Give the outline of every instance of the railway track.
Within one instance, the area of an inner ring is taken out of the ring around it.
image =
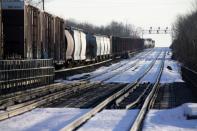
[[[141,108],[133,124],[130,129],[130,131],[137,131],[142,129],[143,120],[145,119],[146,115],[151,108],[153,108],[153,107],[155,103],[156,98],[158,94],[158,90],[159,84],[163,70],[164,66],[165,58],[166,53],[165,53],[163,58],[161,67],[160,68],[159,74],[157,75],[157,79],[156,79],[154,84],[148,95],[147,95]]]
[[[2,97],[0,99],[1,108],[5,110],[1,113],[0,114],[0,120],[2,120],[18,115],[31,110],[37,107],[39,107],[46,104],[46,103],[51,102],[58,99],[63,97],[64,96],[69,96],[74,94],[83,90],[87,90],[93,87],[95,87],[95,85],[99,86],[101,85],[103,81],[97,83],[87,82],[83,82],[85,81],[77,83],[65,85],[63,84],[56,84],[52,86],[43,87],[32,89],[30,90],[17,92],[13,94]],[[122,70],[118,73],[115,74],[117,75],[126,70]],[[114,75],[109,77],[105,80],[111,79],[110,78],[114,77]],[[133,67],[135,65],[130,65],[130,68],[127,68],[127,70]]]
[[[52,104],[54,105],[49,105],[49,107],[57,107],[55,106],[62,107],[72,107],[89,108],[94,106],[95,104],[93,103],[98,103],[98,100],[101,100],[105,98],[105,96],[109,96],[111,93],[121,89],[121,87],[122,89],[124,84],[104,84],[106,81],[132,68],[137,65],[140,61],[141,60],[136,60],[135,62],[127,65],[125,65],[125,67],[117,72],[113,73],[103,80],[102,80],[97,84],[94,85],[91,89],[91,91],[87,91],[82,93],[79,94],[81,95],[77,95],[70,98],[66,97],[61,100],[63,101],[57,101],[59,102]],[[100,93],[98,95],[98,92],[102,92]],[[143,54],[146,55],[147,53]],[[81,80],[84,81],[84,80],[85,79]],[[118,69],[117,67],[116,69]],[[89,78],[88,80],[90,80]],[[108,88],[109,87],[111,88]],[[80,101],[81,100],[83,101]],[[61,104],[58,104],[59,103]]]
[[[152,61],[150,65],[143,74],[139,77],[135,83],[132,83],[128,84],[123,88],[117,92],[113,94],[108,97],[95,107],[92,109],[87,113],[80,117],[63,128],[60,130],[65,131],[69,131],[74,130],[78,128],[87,121],[93,116],[95,115],[106,107],[113,102],[118,98],[125,96],[125,94],[129,92],[135,88],[136,88],[137,85],[139,85],[140,80],[148,73],[153,66],[156,61],[156,59],[153,61]],[[153,88],[146,99],[145,103],[147,103],[147,98],[151,97],[150,96],[154,91],[157,85],[160,78],[161,74],[163,68],[161,68],[161,70],[159,74],[160,74],[158,79]],[[159,57],[159,56],[160,55],[156,56]]]

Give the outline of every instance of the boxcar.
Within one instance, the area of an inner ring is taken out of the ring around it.
[[[116,56],[128,57],[128,54],[136,51],[142,50],[144,47],[144,41],[143,39],[139,39],[127,37],[111,37],[112,45],[112,52],[113,56],[117,57]]]

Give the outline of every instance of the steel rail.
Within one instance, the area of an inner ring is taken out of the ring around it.
[[[144,103],[134,122],[130,129],[130,131],[139,131],[141,127],[142,123],[145,118],[147,111],[148,113],[150,103],[159,84],[162,74],[164,66],[165,59],[166,53],[167,52],[165,52],[162,63],[159,73],[159,74],[153,87],[151,91],[148,95],[147,98],[146,98]]]
[[[9,107],[7,111],[0,113],[0,121],[3,120],[7,119],[14,116],[21,114],[36,108],[36,107],[46,104],[47,102],[51,102],[52,101],[71,94],[77,90],[79,90],[81,88],[87,88],[91,86],[91,85],[90,85],[83,87],[83,85],[80,85],[76,87],[75,86],[75,90],[67,88],[67,91],[66,89],[61,91],[56,92],[51,94],[40,97],[36,99],[31,100],[23,103],[19,104]],[[94,84],[92,83],[93,86]]]
[[[137,104],[141,102],[142,99],[141,99],[145,94],[150,87],[151,85],[150,83],[146,88],[141,94],[134,102],[130,103],[127,105],[126,104],[126,109],[130,109],[131,108]]]
[[[92,109],[87,113],[83,115],[66,126],[61,129],[61,131],[70,131],[74,130],[90,119],[90,118],[106,107],[109,103],[113,101],[117,98],[118,98],[127,92],[133,87],[136,86],[137,82],[139,82],[141,77],[146,73],[151,69],[150,65],[149,67],[142,76],[139,78],[138,79],[136,82],[132,83],[129,84],[124,87],[124,88],[117,92],[113,94],[107,98],[95,107]],[[155,64],[152,61],[153,65]],[[159,55],[156,57],[159,57],[160,53]],[[156,61],[156,60],[157,59],[153,60]]]
[[[102,64],[108,62],[112,61],[112,59],[110,59],[105,61],[104,61],[93,64],[87,65],[86,66],[82,66],[70,68],[58,70],[55,71],[55,74],[63,72],[69,71],[73,70],[71,71],[76,70],[89,67]]]
[[[9,110],[2,113],[0,113],[0,120],[3,120],[11,117],[14,116],[24,113],[33,109],[44,104],[53,100],[58,99],[69,94],[70,92],[69,93],[64,90],[63,91],[55,92],[55,93],[44,96],[37,99],[31,100],[32,101],[27,101],[27,102],[12,106],[13,107],[8,108]],[[93,86],[95,86],[95,84],[96,83],[88,83],[85,87],[87,88]],[[120,93],[124,92],[128,89],[125,89],[120,91],[118,92]],[[99,82],[97,83],[96,84],[99,85],[103,83]],[[112,100],[114,99],[114,95],[112,98],[113,98]],[[117,93],[117,97],[119,96]],[[129,86],[127,87],[128,88],[129,88]],[[129,85],[131,86],[133,85]],[[72,90],[71,91],[72,93]]]
[[[135,86],[123,95],[119,98],[116,100],[116,105],[120,105],[118,104],[121,103],[125,98],[129,96],[129,94],[135,90],[140,84],[140,82],[139,80],[136,86]],[[138,97],[136,101],[135,99],[135,101],[131,103],[126,106],[126,109],[128,109],[140,102],[141,99],[144,95],[148,89],[151,85],[152,84],[149,84],[139,97]],[[150,70],[152,67],[153,67],[156,61],[156,58],[151,64]],[[146,75],[147,74],[144,74],[141,79]],[[159,57],[159,56],[160,55],[156,56]]]
[[[110,71],[105,71],[95,75],[96,76],[89,77],[82,80],[89,80],[95,78],[99,76],[110,72],[111,71],[112,71],[116,70],[126,64],[124,63],[122,64],[121,64],[118,66],[114,68],[109,70]],[[150,53],[152,50],[149,50],[149,51],[145,53],[146,52],[142,52],[146,54],[142,54],[142,56],[138,56],[137,58],[132,58],[138,60],[136,62],[131,65],[134,66],[140,61],[138,57],[142,57]]]

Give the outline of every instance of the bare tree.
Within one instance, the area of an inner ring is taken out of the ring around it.
[[[194,8],[196,9],[189,14],[184,16],[179,16],[176,21],[173,25],[173,43],[171,47],[172,47],[174,54],[174,55],[176,58],[187,66],[194,69],[195,70],[197,70],[197,7]]]
[[[105,26],[96,26],[91,24],[87,22],[80,23],[73,19],[68,19],[70,20],[66,20],[66,22],[65,22],[67,26],[70,26],[82,29],[86,32],[98,34],[105,35],[110,35],[124,37],[139,37],[139,33],[138,33],[137,29],[135,29],[133,25],[129,24],[124,24],[121,22],[112,21],[111,23]]]

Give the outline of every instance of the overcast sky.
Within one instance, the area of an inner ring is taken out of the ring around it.
[[[82,22],[88,22],[97,25],[104,25],[109,24],[112,20],[119,21],[125,23],[129,23],[134,25],[137,27],[142,27],[143,29],[147,29],[150,27],[156,28],[159,27],[163,28],[170,27],[175,20],[177,15],[189,13],[192,9],[192,3],[197,0],[48,0],[45,6],[46,10],[52,13],[62,17],[66,19],[72,18]],[[169,46],[171,43],[171,39],[170,35],[144,35],[144,37],[150,37],[156,40],[156,46]]]

